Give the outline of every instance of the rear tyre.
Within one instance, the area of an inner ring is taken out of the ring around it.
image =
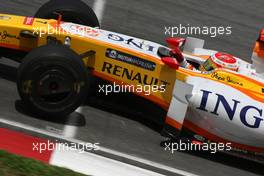
[[[51,0],[42,6],[41,6],[35,15],[36,18],[51,19],[57,19],[58,17],[59,16],[53,13],[57,13],[62,14],[62,19],[63,21],[75,23],[93,27],[100,27],[100,25],[96,15],[92,9],[86,4],[80,0]]]
[[[79,55],[77,55],[73,50],[62,45],[49,44],[32,50],[24,59],[18,70],[17,88],[20,96],[23,102],[30,111],[44,117],[66,116],[71,113],[85,101],[89,86],[89,84],[87,71]]]

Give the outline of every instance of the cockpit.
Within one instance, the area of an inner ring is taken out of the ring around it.
[[[179,64],[179,67],[182,67],[188,69],[204,72],[210,72],[218,68],[221,68],[234,71],[238,71],[239,66],[239,62],[237,58],[230,54],[211,50],[207,50],[200,48],[189,48],[192,47],[198,47],[196,46],[200,44],[195,41],[193,46],[188,46],[187,50],[191,50],[192,52],[190,55],[183,52],[185,47],[184,40],[180,38],[172,38],[171,40],[167,41],[167,42],[170,47],[171,48],[160,47],[158,50],[158,55],[162,58],[170,58],[175,59],[175,63]],[[194,49],[195,50],[205,51],[205,52],[208,57],[202,59],[197,55],[193,54]],[[201,39],[195,39],[199,41]],[[187,56],[192,56],[194,57],[189,57]],[[202,47],[203,47],[203,43],[202,42]]]

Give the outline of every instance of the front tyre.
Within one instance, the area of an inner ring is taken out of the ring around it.
[[[96,15],[92,9],[87,4],[80,0],[50,0],[39,8],[35,15],[36,18],[51,19],[57,19],[59,16],[55,14],[58,13],[62,15],[62,20],[66,22],[70,22],[84,25],[92,27],[100,27],[100,25]]]
[[[41,116],[47,117],[65,116],[71,113],[83,103],[86,97],[88,90],[88,76],[87,71],[79,55],[69,48],[65,46],[61,45],[50,44],[32,50],[24,59],[18,70],[17,88],[23,102],[29,110]]]

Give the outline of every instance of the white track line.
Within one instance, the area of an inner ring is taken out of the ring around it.
[[[104,12],[106,1],[107,0],[95,0],[94,2],[93,9],[100,23],[102,22],[102,20]],[[69,125],[65,125],[62,134],[63,132],[64,137],[67,137],[74,138],[77,133],[77,127],[75,126]],[[83,114],[83,107],[81,106],[76,110],[75,111],[81,114]]]
[[[94,4],[93,9],[96,14],[99,21],[100,22],[102,22],[102,18],[103,18],[104,11],[106,0],[95,0]]]
[[[78,127],[73,125],[64,125],[64,128],[62,134],[64,137],[70,138],[74,138],[75,137],[77,133]]]
[[[121,157],[134,161],[150,166],[167,171],[181,175],[186,176],[198,176],[198,175],[179,169],[173,168],[159,163],[153,162],[149,160],[133,156],[123,153],[111,149],[105,148],[100,146],[100,150],[106,153]],[[30,131],[46,135],[51,137],[60,139],[75,143],[86,143],[89,141],[83,141],[71,138],[69,138],[56,134],[37,128],[27,125],[21,123],[8,120],[0,118],[0,123],[1,123],[24,129]]]
[[[63,129],[62,134],[64,137],[73,138],[76,136],[78,128],[76,125],[69,125],[65,124]],[[83,106],[80,106],[79,108],[74,111],[77,113],[83,114]],[[68,119],[68,121],[73,121],[72,119]],[[75,118],[70,116],[69,116],[68,118]]]
[[[64,137],[73,138],[76,136],[78,128],[76,125],[64,125],[64,127],[62,133],[62,134]],[[81,105],[79,108],[74,111],[77,113],[83,114],[83,108]],[[69,116],[69,118],[74,118],[70,116]],[[71,121],[71,119],[67,119],[70,121]]]
[[[88,175],[99,176],[107,176],[111,175],[116,176],[166,176],[155,172],[145,169],[139,167],[124,163],[123,162],[104,157],[93,153],[85,152],[80,152],[73,150],[69,147],[65,146],[62,145],[64,144],[57,144],[56,147],[52,154],[49,164],[62,167],[69,168],[80,173],[83,173]],[[58,149],[56,149],[58,146],[64,150]],[[73,161],[74,158],[74,163]]]

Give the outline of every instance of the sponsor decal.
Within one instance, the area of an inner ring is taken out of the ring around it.
[[[130,47],[132,47],[145,51],[154,53],[155,46],[149,45],[151,44],[145,44],[147,43],[143,40],[139,40],[134,38],[125,39],[125,38],[121,36],[116,34],[110,34],[112,33],[108,34],[108,39],[111,40],[118,42],[121,42],[126,45]]]
[[[222,81],[233,84],[241,86],[243,86],[243,83],[238,80],[238,79],[228,76],[224,74],[220,74],[220,73],[215,72],[211,74],[211,76],[214,80],[215,79],[219,81]]]
[[[38,23],[47,24],[49,22],[45,21],[37,20],[36,22]]]
[[[29,26],[33,25],[34,21],[35,18],[33,17],[25,17],[23,24],[26,25],[31,25]]]
[[[2,39],[2,40],[6,39],[8,34],[7,35],[7,31],[3,31],[1,32],[0,33],[0,39]]]
[[[140,58],[132,55],[115,50],[111,49],[107,49],[106,52],[106,57],[110,58],[127,63],[133,65],[152,71],[154,71],[156,67],[156,64],[153,62],[143,59]]]
[[[200,109],[199,110],[213,114],[222,118],[227,118],[231,121],[233,121],[234,117],[238,117],[243,125],[249,128],[260,128],[261,123],[263,123],[263,108],[259,107],[257,107],[254,105],[249,105],[245,104],[238,100],[232,98],[232,102],[226,99],[223,95],[209,91],[205,90],[200,90],[202,93],[202,97],[199,108],[198,106],[197,109]],[[212,97],[216,97],[216,102],[214,105],[214,108],[209,110],[207,106],[209,102],[211,105],[212,103],[212,99],[215,103],[215,99]],[[223,109],[219,110],[220,104]]]
[[[21,39],[17,36],[12,34],[10,34],[6,31],[0,31],[0,39],[3,40],[7,39],[8,38]]]
[[[107,62],[104,62],[101,71],[106,73],[109,74],[122,78],[136,82],[138,83],[136,84],[151,85],[164,85],[165,89],[170,83],[166,81],[162,80],[161,80],[158,78],[156,78],[148,74],[143,74],[134,70],[130,70],[127,68],[117,65],[112,64]]]
[[[0,20],[10,20],[12,18],[9,16],[0,16]]]

